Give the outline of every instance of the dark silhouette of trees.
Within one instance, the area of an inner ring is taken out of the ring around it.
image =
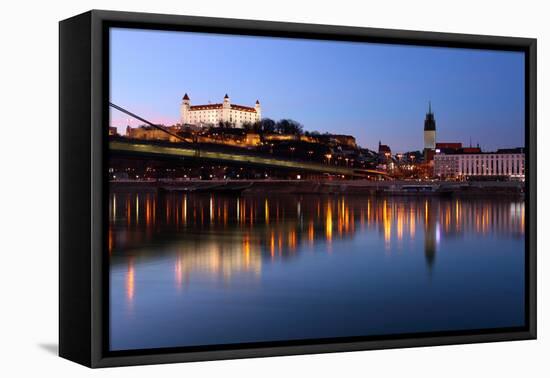
[[[253,132],[261,135],[266,134],[271,134],[275,133],[276,129],[276,122],[269,118],[265,118],[260,121],[254,122],[255,123],[246,122],[242,124],[243,129],[248,132]]]
[[[259,127],[262,133],[269,134],[271,134],[275,132],[276,128],[276,122],[273,120],[269,118],[263,118],[259,123]]]
[[[229,129],[234,127],[234,126],[231,122],[225,121],[226,122],[220,121],[218,125],[219,128],[225,129]]]
[[[264,118],[261,120],[253,123],[249,122],[242,123],[242,129],[250,133],[256,133],[261,135],[279,133],[277,134],[294,135],[299,136],[304,134],[304,126],[298,122],[291,119],[282,119],[276,122],[269,118]],[[235,126],[229,122],[219,122],[218,127],[222,129],[228,129]],[[315,131],[311,133],[306,132],[306,135],[319,135],[319,133]]]
[[[303,126],[298,122],[291,119],[283,119],[278,121],[275,125],[275,131],[280,134],[301,135],[303,134]]]
[[[312,131],[306,131],[305,130],[304,135],[312,137],[316,137],[321,135],[322,134],[318,131],[314,131],[316,130]]]
[[[255,125],[255,123],[245,122],[242,124],[242,128],[247,132],[257,132],[257,128],[258,129]]]

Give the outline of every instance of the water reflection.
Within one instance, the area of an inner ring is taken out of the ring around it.
[[[197,322],[218,322],[211,327],[234,327],[242,334],[238,317],[246,317],[251,331],[247,341],[255,340],[254,326],[260,336],[268,332],[264,328],[271,315],[262,312],[264,308],[277,308],[280,313],[299,314],[305,318],[321,316],[313,309],[348,297],[342,308],[352,308],[358,319],[347,332],[372,332],[409,331],[410,321],[403,315],[425,317],[426,309],[456,295],[465,296],[455,304],[480,310],[487,305],[487,319],[494,319],[495,308],[503,307],[502,317],[511,302],[521,303],[521,290],[505,298],[500,291],[502,286],[522,286],[522,246],[524,242],[525,208],[523,201],[517,200],[440,198],[436,197],[381,197],[304,195],[300,196],[244,196],[213,194],[159,193],[152,192],[127,193],[110,193],[108,245],[111,267],[111,306],[113,346],[121,348],[165,346],[209,343],[198,334],[195,341],[188,340],[190,330],[178,321],[177,314],[185,313]],[[150,329],[160,332],[166,324],[183,328],[180,336],[169,331],[156,339],[157,344],[139,344],[132,333]],[[427,328],[441,319],[443,325],[452,324],[449,307],[458,315],[461,308],[448,303],[447,308],[434,308],[425,320]],[[395,328],[388,330],[383,325],[389,320],[369,313],[367,309],[390,306],[380,295],[391,297]],[[338,337],[351,313],[345,313],[332,323],[319,323],[320,330],[331,330]],[[290,332],[279,316],[272,321],[282,327],[269,330],[275,335]],[[307,328],[285,337],[318,336]],[[485,288],[479,291],[470,288],[457,294],[457,283]],[[483,327],[465,317],[456,319],[456,324]],[[233,313],[233,317],[211,320],[212,313]],[[430,285],[422,291],[407,292],[406,288]],[[409,308],[412,297],[424,304]],[[262,317],[248,318],[251,313],[262,313]],[[487,297],[471,299],[467,296],[483,295]],[[234,342],[228,330],[227,342]],[[494,277],[489,285],[485,275]],[[471,268],[473,263],[478,264],[473,274]],[[332,304],[328,312],[338,311]],[[466,271],[469,279],[462,283]],[[159,324],[148,324],[159,318]],[[495,297],[503,303],[494,304]],[[375,293],[371,288],[383,288]]]
[[[182,243],[180,253],[188,268],[229,277],[234,270],[252,270],[260,274],[261,259],[287,259],[303,248],[321,243],[327,246],[326,251],[330,253],[333,240],[353,238],[357,232],[376,232],[382,236],[387,254],[406,249],[402,241],[424,238],[424,248],[427,265],[433,265],[441,238],[461,238],[473,234],[499,234],[520,238],[524,236],[525,210],[523,201],[470,200],[429,198],[377,198],[314,196],[243,197],[191,194],[117,193],[111,194],[110,209],[109,250],[122,252],[134,248],[145,254],[151,254],[149,243]],[[190,237],[197,237],[201,238],[188,249],[184,248]],[[219,233],[233,237],[219,238]],[[423,231],[418,236],[417,227]]]

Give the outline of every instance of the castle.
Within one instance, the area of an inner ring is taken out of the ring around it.
[[[232,104],[228,95],[226,94],[222,103],[198,105],[191,105],[190,99],[187,93],[184,94],[180,110],[181,120],[181,124],[187,124],[201,126],[217,125],[220,123],[228,123],[238,128],[242,128],[243,124],[248,123],[254,123],[261,120],[261,108],[258,99],[254,107]]]

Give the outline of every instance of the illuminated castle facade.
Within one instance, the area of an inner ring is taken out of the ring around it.
[[[181,124],[188,124],[200,126],[215,126],[221,123],[227,123],[231,124],[235,127],[240,128],[246,123],[254,123],[260,121],[261,117],[261,108],[258,99],[254,107],[232,104],[228,95],[226,94],[222,103],[198,105],[191,105],[190,99],[187,93],[183,97],[180,110],[181,120]]]

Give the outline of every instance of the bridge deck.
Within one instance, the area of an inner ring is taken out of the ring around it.
[[[116,152],[133,153],[141,155],[160,155],[170,157],[185,157],[230,162],[242,164],[248,164],[280,168],[302,170],[341,175],[350,176],[385,175],[387,173],[374,170],[364,169],[357,169],[306,162],[287,160],[273,157],[257,156],[249,154],[243,154],[228,152],[211,151],[204,149],[199,150],[191,147],[186,147],[180,146],[174,147],[145,143],[141,143],[137,141],[118,141],[110,140],[109,145],[110,151]]]

